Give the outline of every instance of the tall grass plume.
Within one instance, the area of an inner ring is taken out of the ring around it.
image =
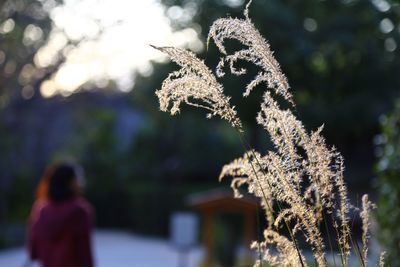
[[[199,59],[191,51],[170,47],[153,47],[167,54],[181,69],[170,74],[156,93],[159,99],[160,109],[173,115],[178,114],[182,103],[208,110],[208,117],[217,116],[229,122],[244,140],[243,126],[234,107],[230,105],[230,97],[225,94],[222,86],[218,79],[225,75],[224,67],[227,62],[230,72],[235,75],[242,75],[246,73],[246,69],[235,67],[238,61],[247,61],[259,67],[259,72],[244,89],[243,97],[247,97],[256,88],[264,86],[265,90],[256,119],[258,124],[268,133],[274,149],[261,153],[251,149],[241,157],[224,166],[219,178],[232,177],[231,184],[235,197],[241,198],[241,187],[258,198],[264,211],[267,222],[263,241],[254,241],[251,247],[261,252],[261,259],[256,260],[253,266],[261,266],[264,261],[273,266],[306,266],[307,262],[303,252],[299,247],[297,240],[304,240],[312,252],[313,260],[320,266],[328,266],[327,251],[335,243],[339,249],[340,266],[349,266],[349,256],[353,253],[359,260],[360,266],[365,266],[368,252],[368,239],[369,213],[373,205],[366,195],[362,198],[362,209],[360,213],[362,224],[362,245],[360,249],[356,240],[352,237],[349,214],[351,208],[344,176],[344,160],[340,153],[333,147],[328,146],[322,134],[323,126],[311,132],[307,131],[300,120],[293,113],[294,100],[286,77],[283,73],[268,43],[256,28],[249,17],[249,3],[246,7],[243,18],[223,18],[216,20],[210,28],[207,43],[214,42],[222,55],[215,74]],[[243,49],[228,54],[225,44],[226,39],[236,40],[243,45]],[[289,108],[283,108],[276,99],[279,95],[289,104]],[[289,226],[290,238],[282,232],[282,225]],[[324,223],[329,233],[329,242],[322,232]],[[383,253],[378,266],[383,266]],[[326,222],[328,218],[332,226],[330,230]]]

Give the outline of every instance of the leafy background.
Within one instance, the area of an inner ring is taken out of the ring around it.
[[[86,171],[87,185],[86,195],[96,208],[98,226],[123,228],[150,235],[167,236],[169,215],[175,210],[187,208],[184,198],[191,193],[226,185],[217,182],[220,166],[243,153],[239,141],[228,125],[216,120],[206,121],[204,113],[188,109],[175,119],[158,111],[158,104],[154,92],[175,65],[153,62],[154,72],[149,78],[135,72],[135,87],[130,93],[122,93],[115,89],[115,81],[109,81],[107,88],[100,89],[93,84],[68,97],[43,98],[38,91],[42,82],[55,73],[66,58],[60,53],[52,65],[43,69],[33,63],[33,56],[48,40],[52,22],[41,1],[0,1],[0,23],[12,17],[15,22],[14,31],[0,34],[1,63],[0,68],[0,193],[0,245],[7,246],[22,242],[24,237],[24,225],[34,198],[34,190],[46,165],[61,158],[74,158],[82,164]],[[310,130],[324,124],[324,133],[329,144],[337,146],[346,159],[346,178],[354,200],[367,191],[375,192],[373,185],[378,183],[382,196],[379,201],[378,220],[382,227],[382,240],[388,240],[384,245],[398,249],[399,240],[392,227],[400,222],[398,216],[385,216],[397,212],[399,185],[395,185],[398,172],[374,171],[377,155],[381,157],[380,162],[393,155],[376,153],[375,136],[383,132],[388,144],[398,142],[398,125],[386,123],[381,127],[379,118],[395,108],[395,99],[400,97],[400,81],[399,34],[400,10],[399,1],[388,2],[390,9],[383,11],[376,6],[379,1],[355,0],[331,1],[309,0],[276,0],[260,1],[254,0],[250,12],[252,20],[269,42],[289,81],[297,104],[297,114]],[[223,0],[161,0],[167,9],[178,6],[184,10],[194,8],[194,16],[189,20],[170,20],[175,29],[193,27],[198,33],[201,40],[205,41],[209,26],[217,18],[225,16],[242,17],[243,1]],[[255,115],[258,110],[262,88],[255,94],[244,101],[241,97],[244,85],[256,74],[256,69],[243,63],[243,67],[249,67],[249,75],[246,79],[228,76],[222,82],[241,114],[247,130],[249,142],[259,150],[269,146],[268,137],[255,128]],[[24,45],[24,28],[33,23],[42,30],[41,38],[33,44]],[[199,55],[211,66],[216,66],[219,56],[214,43]],[[80,40],[69,40],[66,45],[77,46]],[[398,161],[390,159],[391,166],[398,166]],[[391,233],[395,241],[389,241],[387,232]],[[233,42],[228,45],[233,49],[239,44]]]

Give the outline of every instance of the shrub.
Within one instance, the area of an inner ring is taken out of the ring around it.
[[[376,213],[380,229],[379,240],[384,245],[387,252],[388,263],[394,266],[398,265],[400,250],[400,230],[399,226],[400,220],[400,139],[400,100],[398,100],[394,110],[390,115],[382,117],[382,134],[376,137],[376,141],[379,145],[378,150],[379,161],[377,165],[377,172],[379,176],[379,198],[378,202],[379,208]]]

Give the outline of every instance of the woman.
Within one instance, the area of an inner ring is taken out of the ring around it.
[[[43,267],[92,267],[93,263],[91,245],[91,233],[93,225],[93,212],[89,203],[80,196],[82,187],[81,179],[78,175],[77,168],[70,164],[62,163],[48,168],[39,184],[37,191],[37,198],[33,206],[29,222],[29,227],[28,248],[31,259],[40,261]]]

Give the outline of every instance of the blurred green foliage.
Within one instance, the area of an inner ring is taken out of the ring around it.
[[[397,77],[397,73],[400,68],[399,49],[391,51],[387,45],[389,37],[393,39],[397,45],[400,41],[400,35],[396,28],[382,26],[382,20],[387,19],[395,26],[400,22],[400,6],[396,4],[381,10],[370,1],[359,1],[281,0],[254,1],[250,7],[250,17],[263,36],[269,41],[277,59],[288,79],[294,93],[299,113],[312,127],[319,126],[325,122],[325,128],[331,142],[335,143],[368,135],[372,137],[372,132],[377,129],[377,117],[388,110],[388,101],[399,94],[400,81]],[[215,19],[229,15],[235,17],[243,17],[244,1],[218,0],[204,0],[200,2],[188,0],[164,0],[165,4],[172,7],[181,6],[183,10],[198,10],[192,21],[175,19],[174,24],[177,28],[189,26],[201,29],[200,38],[205,41],[210,26]],[[244,86],[255,72],[250,68],[248,76],[238,78],[230,76],[224,80],[226,91],[233,96],[239,109],[243,110],[247,121],[254,124],[254,116],[258,109],[260,98],[242,100],[241,96]],[[220,56],[215,46],[211,43],[208,49],[201,54],[211,66],[215,66]],[[231,43],[231,49],[237,49],[237,43]]]
[[[214,187],[218,184],[215,175],[221,165],[231,159],[231,155],[239,155],[240,151],[236,139],[231,138],[228,126],[213,122],[212,127],[205,121],[188,116],[182,120],[174,120],[167,123],[160,120],[145,119],[131,143],[122,147],[117,145],[121,143],[116,132],[117,115],[115,111],[105,108],[75,110],[74,130],[64,147],[56,153],[55,160],[69,156],[79,161],[85,169],[87,181],[87,189],[85,194],[96,209],[97,227],[117,227],[134,230],[141,233],[153,235],[167,235],[169,216],[172,212],[178,209],[187,209],[184,199],[188,194]],[[157,125],[162,125],[162,136]],[[178,140],[173,143],[169,140]]]
[[[28,202],[32,200],[35,186],[46,164],[70,156],[83,164],[87,179],[87,196],[97,209],[97,222],[99,226],[128,228],[145,234],[166,235],[168,228],[168,216],[174,210],[187,208],[183,200],[190,193],[218,186],[217,178],[221,165],[242,154],[243,150],[236,135],[226,124],[214,119],[207,121],[204,112],[188,108],[176,119],[158,111],[158,104],[154,92],[171,71],[178,68],[173,64],[153,63],[154,71],[150,77],[136,76],[134,90],[123,96],[129,107],[139,113],[142,118],[135,133],[130,133],[132,141],[121,146],[120,136],[115,131],[119,116],[115,106],[98,104],[93,98],[79,100],[79,93],[64,99],[43,100],[38,92],[41,81],[54,73],[64,57],[60,54],[54,66],[44,69],[34,69],[36,79],[27,84],[18,78],[24,67],[33,65],[34,54],[46,41],[51,30],[51,21],[48,14],[43,12],[43,1],[10,0],[1,2],[1,23],[10,18],[15,21],[15,30],[0,36],[0,49],[7,55],[0,69],[3,74],[9,61],[16,66],[12,73],[0,76],[0,166],[3,171],[0,177],[0,223],[22,220],[29,210]],[[399,48],[400,38],[397,26],[400,22],[400,4],[377,7],[379,1],[355,0],[332,1],[326,0],[254,0],[250,10],[250,15],[255,25],[270,43],[294,91],[298,114],[310,130],[324,123],[328,143],[337,145],[346,158],[347,178],[358,187],[369,185],[364,181],[372,176],[373,154],[372,138],[379,131],[378,116],[391,108],[393,99],[400,95],[398,72],[400,68]],[[193,27],[204,42],[210,25],[215,19],[229,15],[242,18],[244,0],[161,0],[167,7],[166,12],[175,28]],[[239,77],[228,75],[222,80],[227,93],[233,96],[233,101],[245,121],[247,138],[253,146],[263,151],[268,146],[267,135],[256,130],[254,117],[259,109],[262,90],[256,90],[254,94],[245,100],[241,98],[244,86],[258,70],[245,63],[238,63],[248,69],[249,76]],[[30,23],[40,27],[42,35],[35,45],[23,45],[23,31]],[[213,43],[199,54],[209,66],[215,66],[220,56]],[[61,128],[58,140],[46,140],[46,129],[40,126],[59,122]],[[51,116],[64,108],[69,103],[76,103],[69,120]],[[174,19],[171,7],[194,15]],[[25,85],[33,85],[33,95],[28,99],[21,94]],[[18,155],[25,149],[35,156],[28,159]],[[40,109],[52,100],[56,107]],[[51,155],[44,154],[44,148],[51,147]],[[237,43],[231,42],[230,49],[238,49]],[[400,221],[393,216],[387,220]],[[24,124],[30,131],[23,131]],[[47,120],[48,124],[39,124]],[[33,9],[40,13],[32,13]]]
[[[29,178],[29,174],[25,174],[15,178],[12,183],[10,190],[6,193],[9,200],[8,214],[9,218],[9,222],[14,223],[19,223],[24,221],[29,215],[30,210],[33,200],[33,195],[31,190],[32,186],[32,182]]]
[[[30,98],[38,94],[40,83],[54,73],[58,67],[63,61],[63,55],[59,54],[55,59],[53,64],[45,68],[38,67],[33,63],[36,52],[48,41],[52,27],[52,23],[48,9],[61,3],[61,0],[49,1],[43,1],[35,0],[31,1],[25,0],[4,0],[0,2],[0,22],[3,26],[7,21],[9,24],[8,30],[0,33],[0,70],[2,74],[0,77],[0,114],[7,106],[12,105],[24,96]],[[35,32],[35,38],[31,39],[27,38],[28,34],[33,28]]]
[[[363,186],[362,191],[369,189],[365,180],[373,176],[372,166],[374,162],[372,138],[379,130],[378,118],[380,114],[388,112],[393,100],[400,95],[398,73],[400,66],[400,50],[397,46],[400,42],[400,35],[396,27],[400,21],[400,6],[386,1],[360,1],[280,0],[254,1],[250,7],[250,17],[263,36],[268,40],[276,57],[288,79],[295,97],[297,113],[310,131],[324,124],[324,134],[329,144],[334,144],[342,153],[346,159],[348,184],[358,187]],[[181,19],[174,19],[173,24],[177,28],[192,27],[196,29],[202,40],[206,40],[209,28],[215,19],[227,16],[242,17],[245,1],[227,0],[205,0],[201,1],[183,0],[163,0],[168,7],[166,14],[174,17],[174,10],[181,8],[182,13],[196,11],[193,20],[187,20],[184,14]],[[238,67],[248,68],[248,75],[237,77],[227,74],[222,80],[226,92],[233,97],[232,101],[246,125],[249,142],[256,148],[266,142],[261,133],[255,132],[256,126],[255,117],[261,100],[262,86],[250,98],[242,99],[243,88],[257,72],[254,67],[243,62]],[[206,61],[208,66],[216,66],[220,55],[214,44],[210,43],[207,50],[198,55]],[[238,44],[234,42],[227,42],[232,51],[238,49]],[[154,76],[164,75],[157,67]]]
[[[384,247],[387,252],[388,262],[389,266],[397,266],[400,259],[400,230],[399,226],[400,218],[400,134],[400,100],[397,100],[395,108],[389,115],[383,116],[381,120],[382,124],[382,134],[375,138],[378,145],[377,150],[379,157],[379,161],[377,165],[377,172],[379,176],[379,192],[378,207],[376,210],[376,214],[379,225],[379,238]]]
[[[0,116],[0,168],[2,172],[0,176],[0,246],[8,244],[8,239],[4,234],[6,230],[5,221],[18,221],[25,220],[29,209],[27,204],[32,201],[32,182],[26,172],[29,167],[23,162],[16,162],[15,150],[19,143],[15,127],[11,126],[12,116],[16,114],[12,112],[13,108],[21,103],[23,90],[27,96],[33,97],[41,80],[54,70],[54,68],[39,70],[33,63],[33,58],[38,49],[46,43],[51,29],[51,20],[48,13],[44,10],[42,1],[12,0],[0,1]],[[36,28],[36,40],[24,41],[25,31],[29,28]],[[58,0],[53,3],[57,4]]]

